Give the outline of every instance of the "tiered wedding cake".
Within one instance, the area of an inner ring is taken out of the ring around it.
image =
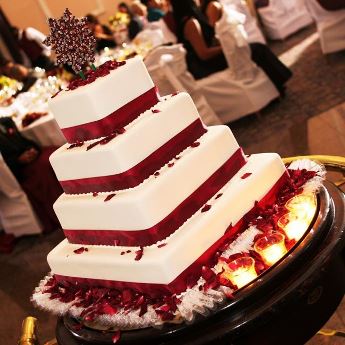
[[[240,231],[243,218],[253,207],[255,203],[269,195],[287,176],[285,167],[278,155],[272,153],[258,154],[246,157],[227,126],[205,127],[190,96],[184,92],[160,98],[156,94],[154,85],[141,58],[133,58],[124,63],[109,62],[110,73],[98,78],[91,83],[72,90],[63,91],[51,100],[50,108],[69,143],[57,150],[51,157],[51,164],[65,192],[55,203],[54,208],[67,238],[48,254],[48,261],[55,279],[59,282],[69,282],[86,286],[111,287],[120,291],[127,289],[157,298],[165,294],[179,294],[198,281],[203,266],[208,264],[225,241],[236,237]]]

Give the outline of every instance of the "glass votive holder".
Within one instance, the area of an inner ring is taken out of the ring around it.
[[[306,214],[304,216],[302,212],[299,212],[297,215],[295,212],[291,212],[279,218],[277,225],[282,229],[289,240],[292,240],[299,241],[303,236],[307,230],[310,224],[310,220],[308,218]]]
[[[285,244],[285,237],[282,233],[278,232],[273,232],[263,237],[256,241],[254,245],[254,249],[262,258],[266,265],[271,266],[281,259],[287,252]]]
[[[258,277],[255,268],[255,260],[250,257],[241,257],[235,260],[234,260],[227,264],[227,267],[223,275],[232,282],[232,284],[236,285],[239,289],[246,285]]]
[[[316,196],[315,194],[309,193],[307,194],[303,194],[297,195],[289,200],[286,204],[285,207],[290,211],[294,213],[300,218],[306,218],[310,223],[313,218],[316,212],[317,203]]]

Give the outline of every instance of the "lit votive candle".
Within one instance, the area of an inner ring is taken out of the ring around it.
[[[298,218],[306,218],[310,223],[313,218],[316,212],[316,207],[317,205],[316,198],[315,194],[301,194],[294,197],[287,202],[285,206],[291,212],[296,214]]]
[[[274,265],[278,261],[288,252],[285,245],[285,236],[278,232],[273,232],[257,240],[254,246],[255,251],[259,254],[267,265],[270,266]]]
[[[293,213],[288,213],[280,218],[278,221],[278,225],[285,233],[288,239],[297,241],[300,240],[305,233],[309,226],[310,222],[306,214],[304,217],[301,212],[300,214],[299,212],[300,218],[297,214]]]
[[[249,283],[255,279],[257,275],[255,268],[255,262],[253,258],[249,257],[241,257],[229,263],[223,274],[229,280],[240,289],[241,288]]]

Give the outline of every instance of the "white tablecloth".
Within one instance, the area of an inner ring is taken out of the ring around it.
[[[43,147],[50,146],[61,146],[67,142],[61,131],[57,123],[52,114],[49,114],[37,120],[27,127],[23,128],[19,125],[18,128],[25,137],[36,142],[39,146]]]
[[[41,232],[41,227],[28,200],[26,195],[18,183],[16,179],[4,161],[0,153],[0,226],[4,229],[7,234],[12,234],[17,237],[29,234],[36,234]]]

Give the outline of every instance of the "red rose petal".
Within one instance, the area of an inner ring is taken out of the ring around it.
[[[99,144],[99,142],[97,141],[93,143],[89,145],[88,145],[86,149],[87,151],[90,150]]]
[[[199,146],[200,144],[201,143],[197,141],[193,143],[190,145],[190,147],[195,148]]]
[[[124,306],[125,304],[125,306],[132,303],[134,298],[134,294],[133,294],[132,290],[128,289],[124,289],[122,292],[122,301]]]
[[[144,316],[142,315],[146,314],[147,310],[148,310],[147,305],[148,304],[142,304],[140,307],[139,317],[140,316]]]
[[[75,254],[81,254],[85,251],[86,252],[88,252],[88,248],[82,247],[79,248],[73,251]]]
[[[89,71],[85,74],[86,78],[86,80],[80,79],[78,78],[71,81],[68,86],[68,90],[73,90],[77,89],[77,88],[85,85],[90,84],[100,77],[103,77],[107,75],[113,70],[124,65],[126,61],[119,62],[115,61],[108,61],[103,64],[99,66],[98,67],[95,71],[91,70]]]
[[[202,277],[207,281],[212,279],[216,277],[216,276],[215,272],[208,267],[207,266],[203,266],[202,269]]]
[[[102,313],[105,314],[110,315],[114,315],[118,312],[117,308],[110,305],[109,303],[105,302],[102,306]]]
[[[201,210],[202,213],[209,211],[211,209],[211,205],[206,204]]]
[[[252,173],[246,173],[242,175],[241,178],[241,179],[245,179],[252,175]]]
[[[136,254],[135,261],[138,261],[142,258],[144,249],[142,248],[144,247],[140,247],[140,249],[134,253]]]
[[[80,147],[84,145],[84,142],[80,141],[81,142],[77,142],[75,143],[70,145],[67,149],[72,149],[76,147]]]
[[[110,194],[104,199],[104,202],[107,202],[113,198],[116,194],[114,193]]]

